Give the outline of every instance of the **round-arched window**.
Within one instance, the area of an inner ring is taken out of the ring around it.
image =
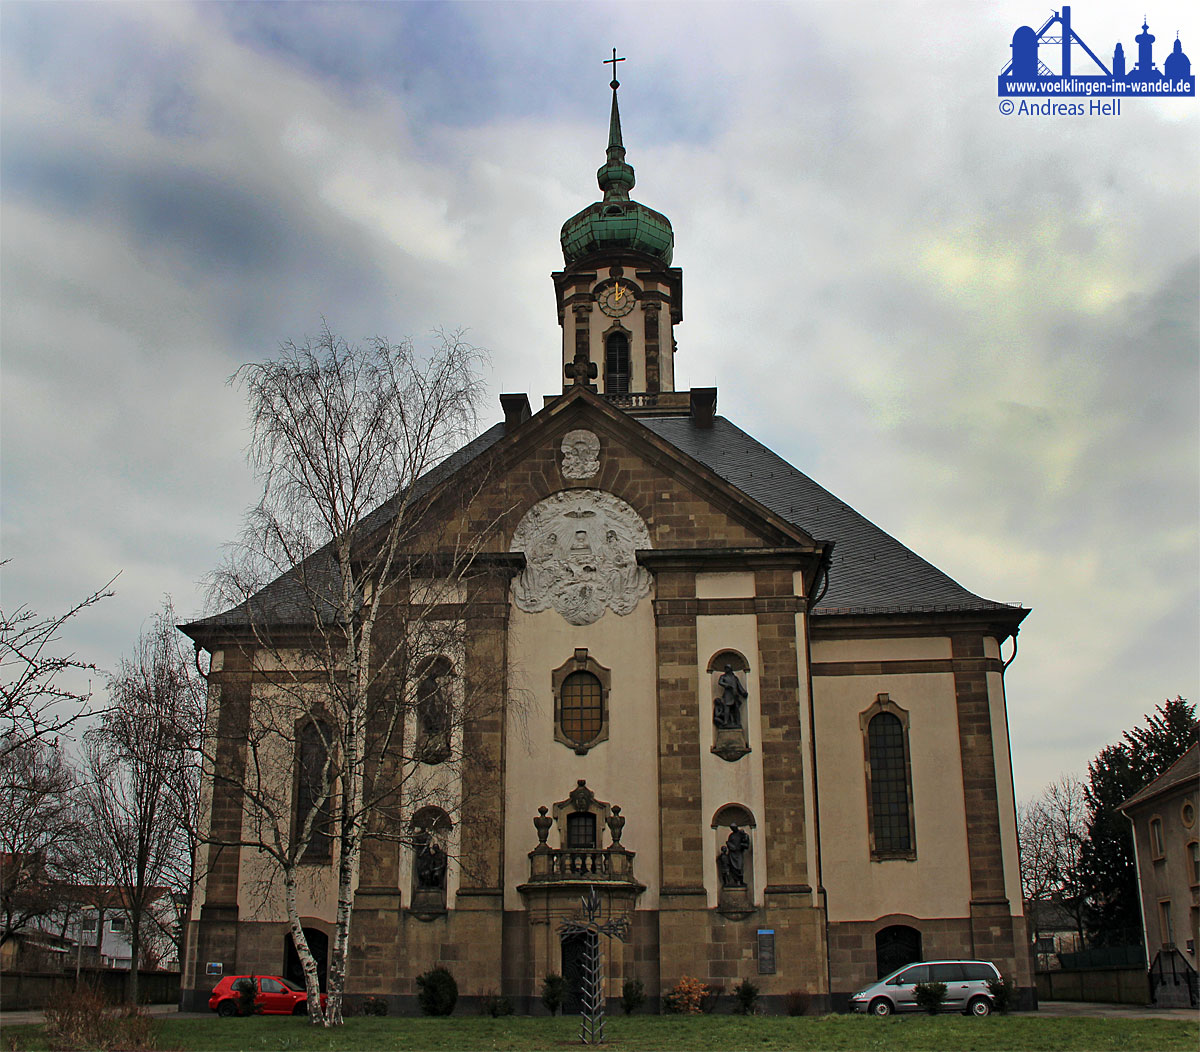
[[[592,741],[600,732],[603,720],[603,703],[601,683],[595,675],[586,671],[575,671],[564,679],[561,689],[560,714],[562,733],[575,744],[582,745]]]

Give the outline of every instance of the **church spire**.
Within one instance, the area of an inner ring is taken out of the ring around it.
[[[618,58],[614,47],[613,58],[604,61],[613,65],[613,78],[609,84],[613,92],[610,118],[609,139],[605,164],[597,171],[597,181],[606,201],[629,201],[629,192],[635,184],[634,169],[626,162],[621,130],[617,91],[620,85],[616,75],[616,63],[626,59]]]

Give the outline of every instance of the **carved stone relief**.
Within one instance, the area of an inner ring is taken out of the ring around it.
[[[532,613],[554,608],[572,625],[594,624],[608,608],[619,615],[628,615],[649,592],[651,575],[636,562],[636,550],[652,548],[648,529],[634,508],[613,494],[586,489],[556,493],[542,500],[525,514],[513,535],[510,550],[524,552],[528,565],[514,583],[514,600],[521,610]]]
[[[560,447],[563,455],[562,473],[565,478],[574,480],[587,479],[596,475],[600,469],[599,455],[600,443],[598,436],[590,430],[572,430],[565,434]]]

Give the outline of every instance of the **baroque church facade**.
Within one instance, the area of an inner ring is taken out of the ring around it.
[[[603,196],[562,227],[563,269],[554,275],[565,389],[534,415],[526,395],[503,395],[504,418],[457,457],[455,469],[486,452],[496,480],[477,497],[502,509],[485,547],[507,570],[467,612],[474,643],[461,658],[505,670],[500,716],[477,729],[476,742],[498,761],[448,838],[449,862],[395,843],[365,851],[357,891],[349,995],[383,995],[401,1010],[414,1007],[417,975],[440,963],[451,969],[466,1000],[503,992],[523,1011],[538,1011],[542,976],[576,971],[579,946],[558,927],[579,912],[580,893],[595,887],[608,916],[628,921],[628,937],[606,945],[608,996],[619,997],[624,979],[641,979],[652,1006],[686,974],[726,990],[749,977],[776,1011],[790,992],[803,991],[816,1008],[844,1008],[852,991],[911,959],[992,959],[1031,1000],[1033,983],[1021,900],[1002,650],[1028,611],[970,593],[716,412],[716,389],[674,389],[675,326],[682,320],[682,271],[672,265],[673,231],[666,217],[631,199],[634,171],[625,160],[614,79],[608,151],[597,177]],[[296,974],[282,899],[264,904],[252,895],[253,850],[202,845],[183,983],[185,1003],[204,1004],[217,974]],[[263,673],[244,632],[226,615],[183,627],[210,655],[211,716],[231,741],[216,763],[236,765],[239,720],[265,699]],[[319,960],[333,935],[335,867],[325,862],[300,909]],[[212,840],[237,841],[246,810],[234,782],[218,773],[205,789]],[[509,712],[508,694],[528,702]]]

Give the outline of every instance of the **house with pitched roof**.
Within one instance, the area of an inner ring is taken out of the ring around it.
[[[577,914],[581,894],[596,888],[607,915],[627,921],[627,937],[606,949],[608,996],[619,998],[624,980],[641,980],[653,1006],[686,974],[726,991],[750,978],[776,1011],[797,990],[819,1007],[845,1007],[852,991],[906,962],[931,958],[992,959],[1030,1000],[1033,984],[1020,886],[1004,673],[1027,609],[975,595],[718,412],[715,388],[675,389],[676,328],[683,320],[683,270],[673,265],[674,233],[667,217],[633,200],[614,81],[607,152],[597,178],[603,197],[567,220],[560,235],[565,266],[552,276],[562,337],[563,388],[534,412],[526,394],[503,394],[504,418],[426,478],[415,496],[446,513],[428,543],[452,548],[470,529],[491,575],[445,615],[465,618],[469,641],[431,667],[417,688],[419,708],[478,678],[498,674],[497,713],[467,731],[494,763],[474,773],[461,813],[426,814],[417,837],[384,838],[363,853],[356,891],[354,959],[346,992],[377,995],[411,1010],[419,974],[440,963],[451,969],[467,1002],[498,991],[533,1012],[546,973],[578,976],[582,944],[560,925]],[[184,980],[185,998],[202,1003],[218,973],[298,974],[281,891],[264,892],[258,855],[244,841],[251,805],[238,780],[256,717],[273,704],[272,671],[247,623],[252,607],[281,635],[300,606],[287,573],[252,602],[183,627],[210,658],[211,717],[226,735],[207,784],[209,843],[202,851]],[[298,891],[306,936],[323,969],[335,924],[335,850],[322,841]],[[433,719],[404,731],[427,739],[411,762],[435,770],[444,756]],[[318,805],[304,796],[305,741],[296,737],[296,807],[305,814]],[[371,525],[383,526],[395,508],[384,505]],[[468,513],[449,501],[469,492]],[[470,472],[486,460],[483,482]]]
[[[1139,891],[1141,899],[1146,958],[1150,963],[1151,989],[1154,1002],[1163,1005],[1196,1006],[1200,1001],[1197,991],[1198,947],[1200,943],[1200,826],[1196,825],[1200,804],[1200,746],[1194,744],[1178,761],[1119,807],[1132,825]]]

